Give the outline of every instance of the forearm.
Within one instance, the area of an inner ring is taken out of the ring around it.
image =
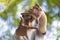
[[[15,40],[23,40],[23,36],[18,36],[15,32],[14,39]]]
[[[39,30],[41,33],[45,33],[46,31],[47,22],[47,18],[44,12],[41,16],[41,18],[39,20]]]

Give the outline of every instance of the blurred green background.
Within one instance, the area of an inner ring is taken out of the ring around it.
[[[47,33],[45,37],[45,40],[60,40],[60,0],[0,0],[0,40],[13,40],[13,38],[16,28],[18,27],[21,15],[22,12],[25,12],[23,11],[33,7],[35,4],[36,3],[38,3],[42,8],[46,14],[48,23],[47,28]]]

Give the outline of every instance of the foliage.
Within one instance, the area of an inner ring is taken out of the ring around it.
[[[45,1],[46,6],[45,4],[44,6],[46,9],[44,9],[49,11],[45,11],[45,12],[47,16],[48,23],[51,24],[55,17],[56,20],[60,20],[60,0],[0,0],[0,4],[4,5],[5,6],[7,7],[1,12],[0,10],[0,17],[4,19],[6,21],[7,21],[9,16],[8,15],[8,14],[12,14],[11,15],[14,21],[12,24],[14,26],[18,26],[19,22],[19,19],[17,17],[16,19],[17,9],[18,4],[23,3],[21,2],[27,1],[27,4],[24,4],[29,6],[28,7],[28,9],[33,7],[35,4],[36,3],[37,3],[42,6]],[[56,10],[57,7],[58,12],[55,12]],[[8,31],[7,34],[8,35],[9,35]],[[25,8],[26,6],[23,7]],[[21,6],[23,6],[22,4]],[[46,7],[47,5],[47,8]]]
[[[59,9],[60,10],[60,6],[59,3],[60,3],[60,1],[59,0],[45,0],[45,1],[44,0],[28,0],[28,5],[30,9],[34,4],[38,2],[38,4],[42,5],[44,1],[45,2],[46,1],[46,3],[48,7],[48,10],[50,11],[46,12],[46,14],[48,18],[48,22],[51,23],[54,17],[56,16],[59,19],[60,16],[59,15],[60,15],[60,11],[57,12],[56,14],[54,14],[53,9],[54,7],[58,7]],[[3,12],[0,12],[0,17],[2,17],[4,20],[7,20],[8,17],[8,15],[7,15],[10,12],[12,15],[15,21],[15,17],[17,12],[17,5],[23,2],[23,1],[26,1],[26,0],[0,0],[0,3],[4,4],[6,6],[8,7]],[[51,14],[54,14],[52,17]],[[56,10],[54,10],[55,12]],[[54,16],[54,15],[56,15]],[[17,20],[16,20],[17,21]]]

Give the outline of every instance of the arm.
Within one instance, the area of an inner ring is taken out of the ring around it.
[[[39,19],[39,27],[38,28],[39,32],[44,33],[46,32],[47,20],[47,18],[44,12]]]

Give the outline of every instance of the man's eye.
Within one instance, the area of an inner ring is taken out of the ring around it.
[[[23,17],[26,19],[27,19],[27,16]]]

